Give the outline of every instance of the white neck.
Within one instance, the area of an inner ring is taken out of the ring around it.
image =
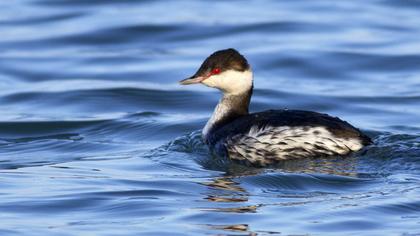
[[[211,117],[206,124],[202,132],[203,138],[208,141],[209,136],[212,131],[216,130],[226,124],[241,116],[248,114],[248,111],[250,100],[252,93],[252,85],[248,91],[243,92],[239,94],[224,93],[223,96],[216,107]]]
[[[210,119],[207,122],[202,132],[203,137],[206,139],[212,127],[214,127],[215,124],[223,119],[223,117],[226,117],[230,109],[230,104],[226,103],[224,97],[225,99],[225,94],[222,99],[219,102],[214,110],[212,115]]]

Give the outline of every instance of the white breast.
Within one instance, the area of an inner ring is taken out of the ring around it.
[[[245,160],[262,165],[270,164],[276,161],[281,160],[294,159],[308,157],[313,157],[323,155],[345,155],[352,151],[359,151],[363,146],[360,140],[356,139],[349,139],[335,136],[324,127],[289,127],[287,126],[273,127],[268,126],[260,129],[254,125],[247,134],[238,134],[231,137],[226,140],[226,147],[230,158],[240,160]]]

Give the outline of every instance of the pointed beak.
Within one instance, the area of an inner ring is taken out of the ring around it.
[[[201,76],[196,77],[192,76],[192,77],[179,81],[180,84],[183,85],[187,85],[200,83],[206,78]]]

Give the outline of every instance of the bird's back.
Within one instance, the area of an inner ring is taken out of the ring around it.
[[[263,166],[271,164],[283,160],[318,156],[345,155],[351,152],[360,150],[362,147],[371,143],[370,138],[348,123],[338,118],[316,112],[295,110],[270,110],[242,116],[224,125],[210,133],[206,138],[206,142],[218,152],[227,154],[231,159],[241,161],[252,165]]]

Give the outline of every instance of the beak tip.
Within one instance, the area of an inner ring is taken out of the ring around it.
[[[192,77],[179,81],[180,86],[181,85],[185,85],[196,84],[201,82],[201,78],[199,77]]]
[[[185,79],[180,81],[177,83],[180,85],[188,85],[187,81],[186,80],[188,79]]]

